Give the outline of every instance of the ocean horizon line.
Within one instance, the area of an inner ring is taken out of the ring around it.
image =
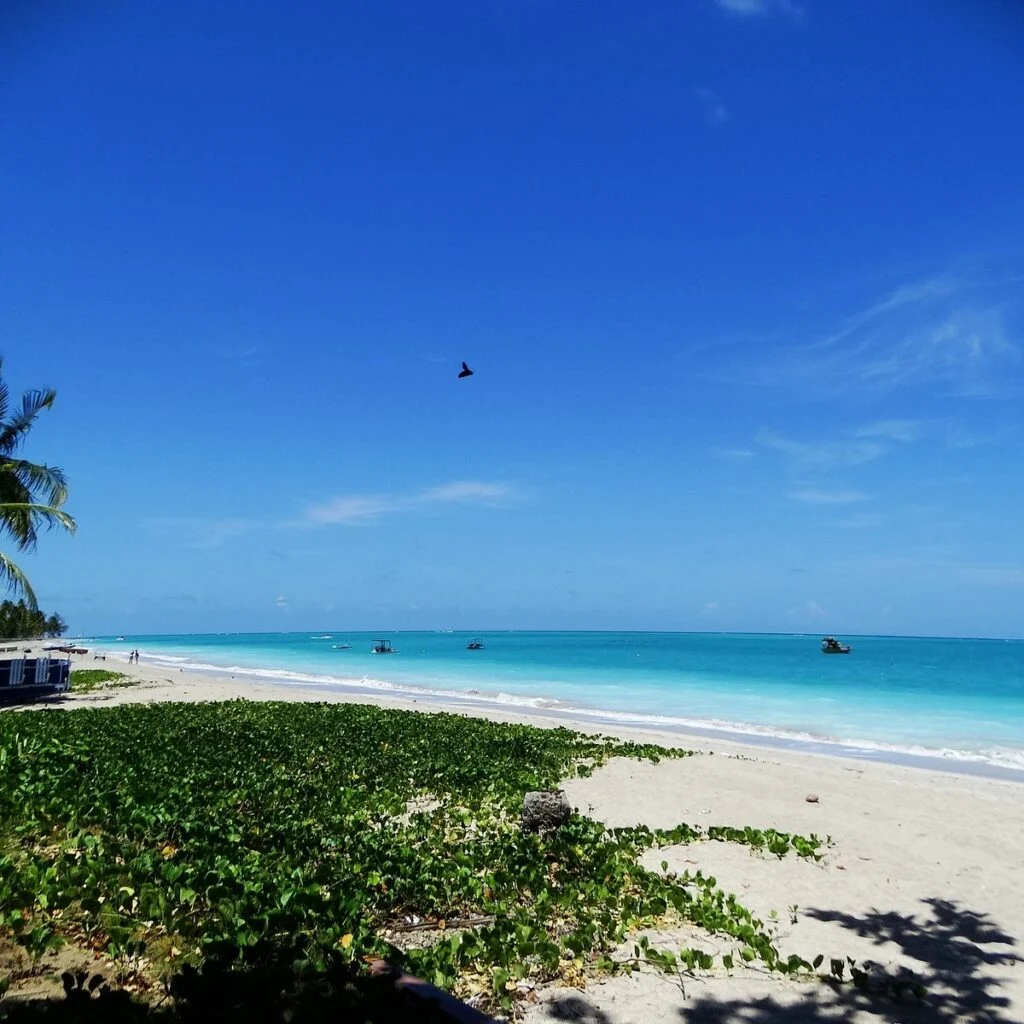
[[[378,627],[364,628],[329,626],[312,626],[307,628],[284,630],[220,630],[169,632],[140,631],[116,633],[82,631],[71,633],[63,639],[106,641],[129,636],[159,638],[245,636],[305,636],[310,633],[327,632],[359,634],[430,634],[487,635],[519,633],[545,635],[573,634],[620,635],[709,636],[808,638],[835,635],[855,639],[922,640],[1023,643],[1024,636],[971,635],[856,632],[849,630],[828,631],[750,630],[599,629],[474,627],[398,628],[389,629]]]

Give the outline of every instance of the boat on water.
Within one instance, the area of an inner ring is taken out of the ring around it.
[[[852,649],[849,645],[842,644],[833,636],[824,637],[821,643],[821,651],[825,654],[849,654]]]
[[[376,654],[390,654],[397,653],[392,646],[390,640],[383,639],[373,641],[371,648],[371,653]]]
[[[332,649],[339,650],[347,650],[352,648],[352,644],[348,643],[344,643],[342,644],[336,644],[332,645]]]
[[[473,638],[467,645],[467,650],[479,650],[484,649],[485,645],[480,638]]]

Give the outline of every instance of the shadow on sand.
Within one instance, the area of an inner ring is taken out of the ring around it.
[[[848,1024],[871,1021],[887,1024],[1009,1024],[1020,1021],[1021,1007],[1010,1009],[1010,1000],[1001,990],[1002,982],[990,969],[1024,962],[1014,948],[1017,940],[1000,929],[988,916],[967,910],[952,902],[936,898],[923,901],[926,912],[918,916],[874,912],[858,916],[823,910],[803,910],[806,916],[834,923],[881,946],[892,943],[901,956],[915,960],[914,972],[885,970],[877,965],[859,964],[867,972],[858,984],[825,980],[798,985],[780,983],[778,996],[722,999],[706,991],[688,1000],[678,1012],[678,1019],[688,1024]],[[549,1018],[585,1024],[641,1024],[637,1018],[606,1014],[581,996],[567,995],[548,1004]],[[914,981],[923,986],[923,994],[914,994]],[[895,951],[890,946],[884,958],[891,959]]]
[[[888,1024],[955,1024],[1011,1024],[1019,1018],[1001,988],[1002,982],[989,971],[991,967],[1012,966],[1023,959],[1013,950],[1017,942],[989,918],[941,898],[923,900],[926,912],[919,916],[874,912],[859,916],[824,910],[804,911],[808,916],[838,925],[881,946],[892,943],[903,956],[917,961],[913,973],[925,989],[922,996],[913,994],[905,973],[872,969],[862,985],[823,982],[790,1004],[770,998],[748,1003],[704,998],[681,1010],[680,1018],[690,1024],[770,1024],[833,1021],[874,1020]]]

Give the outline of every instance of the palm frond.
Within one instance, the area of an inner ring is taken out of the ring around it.
[[[0,532],[7,534],[11,537],[17,550],[30,551],[36,547],[38,536],[35,519],[26,511],[26,504],[14,502],[6,502],[0,505]]]
[[[8,591],[12,591],[24,598],[25,602],[31,610],[37,610],[37,601],[36,596],[27,578],[17,565],[10,560],[6,555],[0,552],[0,581]]]
[[[56,393],[53,389],[39,390],[34,389],[24,393],[22,400],[22,408],[6,422],[0,424],[0,454],[9,455],[15,451],[41,411],[51,407],[56,397]]]
[[[0,459],[0,501],[23,501],[41,498],[44,504],[55,507],[63,505],[67,497],[67,482],[62,470],[56,467],[36,464],[24,460]],[[6,486],[11,484],[12,477],[21,487]]]
[[[73,534],[77,528],[77,524],[71,516],[55,507],[26,502],[1,502],[0,507],[0,533],[7,533],[12,537],[19,550],[30,550],[35,547],[40,528],[51,529],[58,526]]]

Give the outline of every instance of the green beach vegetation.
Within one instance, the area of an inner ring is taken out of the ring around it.
[[[22,396],[20,408],[12,409],[10,391],[2,376],[3,362],[0,358],[0,537],[7,536],[18,551],[31,551],[36,545],[40,531],[56,527],[73,533],[77,524],[61,507],[67,499],[67,483],[62,470],[47,465],[34,463],[17,456],[39,413],[52,407],[57,393],[51,389],[26,391]],[[6,554],[0,551],[0,582],[23,597],[30,608],[35,609],[37,600],[25,574]]]
[[[192,965],[286,963],[296,972],[364,971],[368,961],[379,956],[484,1007],[508,1009],[534,985],[555,980],[570,984],[645,962],[668,971],[729,967],[743,960],[784,972],[811,970],[813,965],[777,951],[771,923],[761,921],[706,875],[649,871],[639,857],[655,847],[713,836],[778,855],[820,856],[822,839],[732,826],[614,829],[576,813],[558,830],[533,835],[522,830],[519,815],[525,792],[556,788],[564,778],[589,773],[612,756],[651,759],[686,756],[688,752],[448,714],[426,714],[355,705],[232,702],[213,704],[157,704],[0,716],[0,822],[0,935],[35,957],[65,942],[113,956],[137,990],[159,992],[161,982]],[[734,953],[718,961],[699,947],[663,951],[636,937],[645,927],[683,921],[733,940]]]
[[[137,685],[136,681],[131,679],[124,673],[103,669],[79,669],[70,672],[70,689],[76,693],[90,692],[99,689],[104,689]]]

